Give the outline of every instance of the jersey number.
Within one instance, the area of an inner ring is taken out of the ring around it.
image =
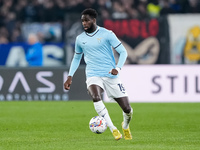
[[[119,87],[121,92],[125,93],[125,89],[123,85],[122,84],[118,84]]]

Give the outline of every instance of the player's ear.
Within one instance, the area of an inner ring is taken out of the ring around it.
[[[93,18],[93,21],[96,25],[96,18]]]

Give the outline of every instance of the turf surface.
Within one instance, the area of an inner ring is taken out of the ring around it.
[[[108,128],[103,134],[95,134],[90,131],[88,125],[90,119],[96,115],[93,105],[91,101],[79,101],[57,102],[20,102],[0,102],[0,150],[79,150],[88,150],[92,149],[99,150],[174,150],[200,150],[200,103],[131,103],[134,110],[134,115],[130,125],[133,139],[129,141],[122,139],[116,142]],[[117,103],[105,103],[106,106],[114,123],[121,132],[122,112]]]

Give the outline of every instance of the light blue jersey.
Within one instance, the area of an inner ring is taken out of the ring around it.
[[[127,53],[124,47],[116,36],[113,32],[102,27],[97,26],[97,30],[90,34],[85,32],[84,32],[78,36],[77,35],[75,46],[75,54],[73,59],[71,65],[69,73],[70,76],[74,76],[73,75],[79,66],[82,55],[83,54],[84,54],[84,58],[86,65],[86,77],[95,77],[93,76],[100,77],[105,77],[116,78],[117,76],[109,73],[112,69],[117,67],[121,68],[125,62],[127,57]],[[114,48],[119,54],[119,61],[117,65],[116,64],[112,48]]]

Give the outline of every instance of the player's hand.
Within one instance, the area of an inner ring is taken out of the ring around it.
[[[117,75],[118,74],[118,70],[114,68],[115,69],[113,69],[108,73],[111,73],[113,75]]]
[[[69,90],[70,88],[71,83],[72,85],[72,76],[68,76],[67,79],[64,84],[64,89]]]

